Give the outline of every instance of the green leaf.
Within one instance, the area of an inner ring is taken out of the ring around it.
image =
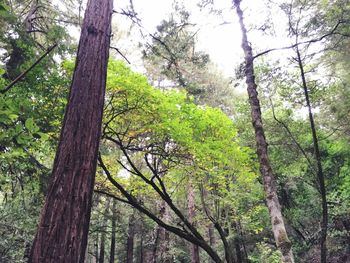
[[[27,144],[31,141],[32,137],[24,134],[20,134],[20,135],[16,137],[16,139],[17,143],[23,145]]]
[[[27,119],[25,122],[25,126],[30,132],[34,133],[38,131],[39,131],[39,129],[34,122],[35,121],[31,118]]]
[[[34,134],[40,136],[40,138],[43,142],[44,141],[48,140],[49,136],[48,134],[40,132],[37,132]]]

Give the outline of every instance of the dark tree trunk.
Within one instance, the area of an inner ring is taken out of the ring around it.
[[[117,218],[116,209],[116,201],[117,200],[113,199],[112,208],[112,216],[111,237],[110,254],[110,258],[109,263],[114,263],[115,259],[116,240],[116,222]]]
[[[74,74],[59,143],[53,167],[52,177],[35,239],[33,244],[29,261],[31,263],[52,263],[83,262],[86,248],[91,209],[91,202],[95,175],[103,109],[111,27],[111,17],[113,10],[113,0],[89,0],[82,28]]]
[[[215,233],[214,225],[213,223],[209,223],[208,227],[208,231],[209,243],[212,248],[214,248],[216,246],[216,242]],[[211,259],[210,258],[210,262],[212,263],[216,262]]]
[[[187,201],[188,209],[188,217],[189,221],[193,224],[194,219],[196,215],[195,208],[195,194],[192,183],[193,182],[189,181],[188,186],[188,197]],[[199,250],[199,249],[198,245],[192,243],[191,245],[190,243],[191,261],[193,263],[200,263]]]
[[[172,262],[171,257],[169,253],[170,249],[170,239],[169,232],[164,228],[159,226],[158,230],[158,235],[157,248],[158,246],[157,253],[155,258],[155,262],[170,263]],[[167,223],[171,222],[170,221],[170,212],[168,207],[164,201],[160,201],[160,217]]]
[[[107,230],[108,212],[109,209],[110,199],[107,199],[106,204],[105,211],[103,215],[102,225],[102,229],[100,245],[99,261],[97,262],[101,263],[104,263],[105,253],[106,232]]]
[[[126,263],[133,263],[133,258],[134,244],[135,228],[135,224],[134,222],[135,218],[133,213],[129,218],[128,234],[127,238],[126,251],[127,252],[126,259]]]
[[[157,260],[157,255],[159,242],[161,227],[157,225],[155,231],[154,238],[154,242],[152,252],[152,261],[150,262],[155,263],[157,262],[156,258]]]
[[[97,233],[95,242],[94,246],[95,250],[95,262],[98,263],[99,257],[99,243],[98,245],[99,240],[99,236]]]
[[[314,151],[314,155],[316,160],[317,170],[317,175],[320,192],[321,196],[322,204],[322,211],[321,232],[320,243],[321,259],[321,263],[327,263],[327,248],[326,244],[327,234],[328,216],[327,196],[325,184],[325,180],[322,165],[318,139],[317,134],[316,128],[312,111],[312,107],[310,101],[308,88],[306,80],[303,62],[301,58],[300,51],[297,45],[296,49],[298,65],[299,65],[300,72],[305,99],[308,110],[309,120],[313,141]]]
[[[235,236],[233,240],[233,246],[236,252],[236,259],[237,263],[244,263],[248,262],[248,258],[246,254],[245,248],[243,240],[243,235],[241,229],[239,220],[235,221],[232,221],[231,224],[231,228],[234,232],[235,230]]]
[[[266,201],[269,211],[274,236],[276,244],[282,255],[282,261],[286,263],[293,263],[294,259],[292,251],[292,246],[287,234],[281,211],[281,207],[278,199],[275,180],[268,156],[268,145],[265,138],[261,112],[260,103],[258,98],[257,87],[255,80],[252,49],[247,38],[247,32],[243,20],[243,13],[240,4],[241,0],[234,0],[235,5],[242,33],[242,46],[245,56],[245,71],[247,88],[251,110],[252,121],[255,133],[257,152],[260,165],[260,170],[263,177],[263,183],[266,197]]]

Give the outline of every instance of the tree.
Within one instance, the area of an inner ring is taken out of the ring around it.
[[[261,114],[261,110],[257,92],[257,85],[255,81],[252,49],[247,38],[247,31],[243,19],[243,12],[240,6],[241,0],[234,0],[234,3],[239,20],[242,33],[242,46],[245,56],[245,72],[247,88],[251,110],[252,121],[255,133],[257,152],[260,165],[260,170],[263,177],[263,181],[266,197],[266,202],[269,210],[273,233],[275,238],[275,242],[281,253],[283,262],[294,262],[294,259],[291,247],[292,246],[287,234],[281,211],[281,207],[277,193],[275,180],[269,159],[267,146]]]
[[[33,263],[52,262],[84,262],[90,216],[92,193],[95,175],[103,108],[111,27],[111,17],[113,9],[113,1],[90,0],[87,6],[80,39],[74,74],[59,143],[53,168],[51,181],[35,239],[31,251],[29,262]]]
[[[231,210],[236,209],[241,217],[249,217],[248,211],[260,205],[262,196],[256,180],[255,166],[250,164],[251,153],[246,147],[240,146],[232,120],[220,110],[206,106],[197,106],[187,97],[186,93],[173,90],[164,91],[151,87],[144,77],[133,72],[120,62],[110,61],[109,66],[108,90],[103,129],[103,141],[99,163],[110,182],[100,181],[98,191],[132,206],[170,233],[170,237],[177,236],[200,247],[216,262],[234,262],[234,255],[225,225],[231,229]],[[193,187],[198,188],[200,184],[210,191],[205,200],[207,213],[198,213],[191,223],[187,215],[188,208],[181,206],[187,196],[186,188],[188,179],[194,180]],[[210,244],[206,234],[209,222],[215,227],[215,235],[219,236],[222,243],[213,248]],[[216,199],[216,202],[207,202],[209,199]],[[225,253],[221,256],[219,248]],[[248,197],[247,192],[253,194]],[[159,251],[164,249],[158,246]]]
[[[169,17],[163,20],[157,27],[157,31],[150,35],[151,41],[144,44],[143,59],[148,76],[153,86],[165,89],[173,88],[186,90],[189,96],[193,96],[196,104],[205,105],[222,109],[225,113],[232,114],[232,103],[233,91],[229,79],[225,78],[210,59],[209,55],[198,48],[197,41],[197,34],[200,29],[196,28],[196,25],[190,22],[190,13],[181,5],[175,4],[174,9]]]

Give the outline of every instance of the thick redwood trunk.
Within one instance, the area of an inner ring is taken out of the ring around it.
[[[255,133],[257,152],[260,165],[260,170],[262,175],[266,198],[266,202],[268,207],[272,225],[272,229],[277,247],[281,252],[283,262],[294,262],[291,243],[288,237],[281,211],[281,207],[278,199],[275,180],[269,160],[268,155],[267,144],[264,132],[261,113],[260,103],[258,99],[257,86],[255,82],[253,59],[252,50],[247,38],[247,32],[243,20],[243,13],[240,6],[241,0],[234,0],[235,5],[242,33],[242,46],[245,56],[245,71],[247,88],[251,110],[252,121]]]
[[[84,261],[90,217],[92,193],[93,189],[100,135],[106,78],[111,26],[111,17],[113,10],[113,0],[89,0],[83,24],[71,89],[53,169],[51,180],[44,207],[41,213],[41,218],[31,252],[29,263],[65,263],[69,262],[76,263]]]
[[[188,186],[188,217],[189,221],[193,224],[194,219],[196,214],[195,211],[195,194],[192,183],[193,182],[189,181]],[[192,263],[200,263],[199,250],[199,249],[198,245],[192,244],[190,244],[191,260]]]

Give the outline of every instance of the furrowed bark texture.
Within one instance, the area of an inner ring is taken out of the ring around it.
[[[41,213],[41,218],[31,252],[29,263],[80,263],[84,262],[91,208],[91,202],[95,175],[103,109],[111,26],[111,17],[113,9],[113,0],[89,0],[86,11],[79,44],[76,64],[59,143],[53,168],[51,180],[44,207]]]
[[[281,207],[278,198],[276,189],[275,180],[269,160],[268,155],[267,144],[264,132],[261,113],[260,104],[258,99],[257,86],[255,82],[252,50],[247,38],[247,31],[244,24],[243,17],[243,13],[240,4],[241,0],[233,0],[239,20],[242,33],[242,46],[245,56],[245,71],[247,88],[251,110],[252,121],[255,132],[258,159],[260,164],[260,170],[263,177],[263,181],[266,197],[266,201],[269,211],[274,236],[276,244],[282,255],[282,261],[290,263],[294,262],[291,243],[288,237],[285,227],[281,211]]]

